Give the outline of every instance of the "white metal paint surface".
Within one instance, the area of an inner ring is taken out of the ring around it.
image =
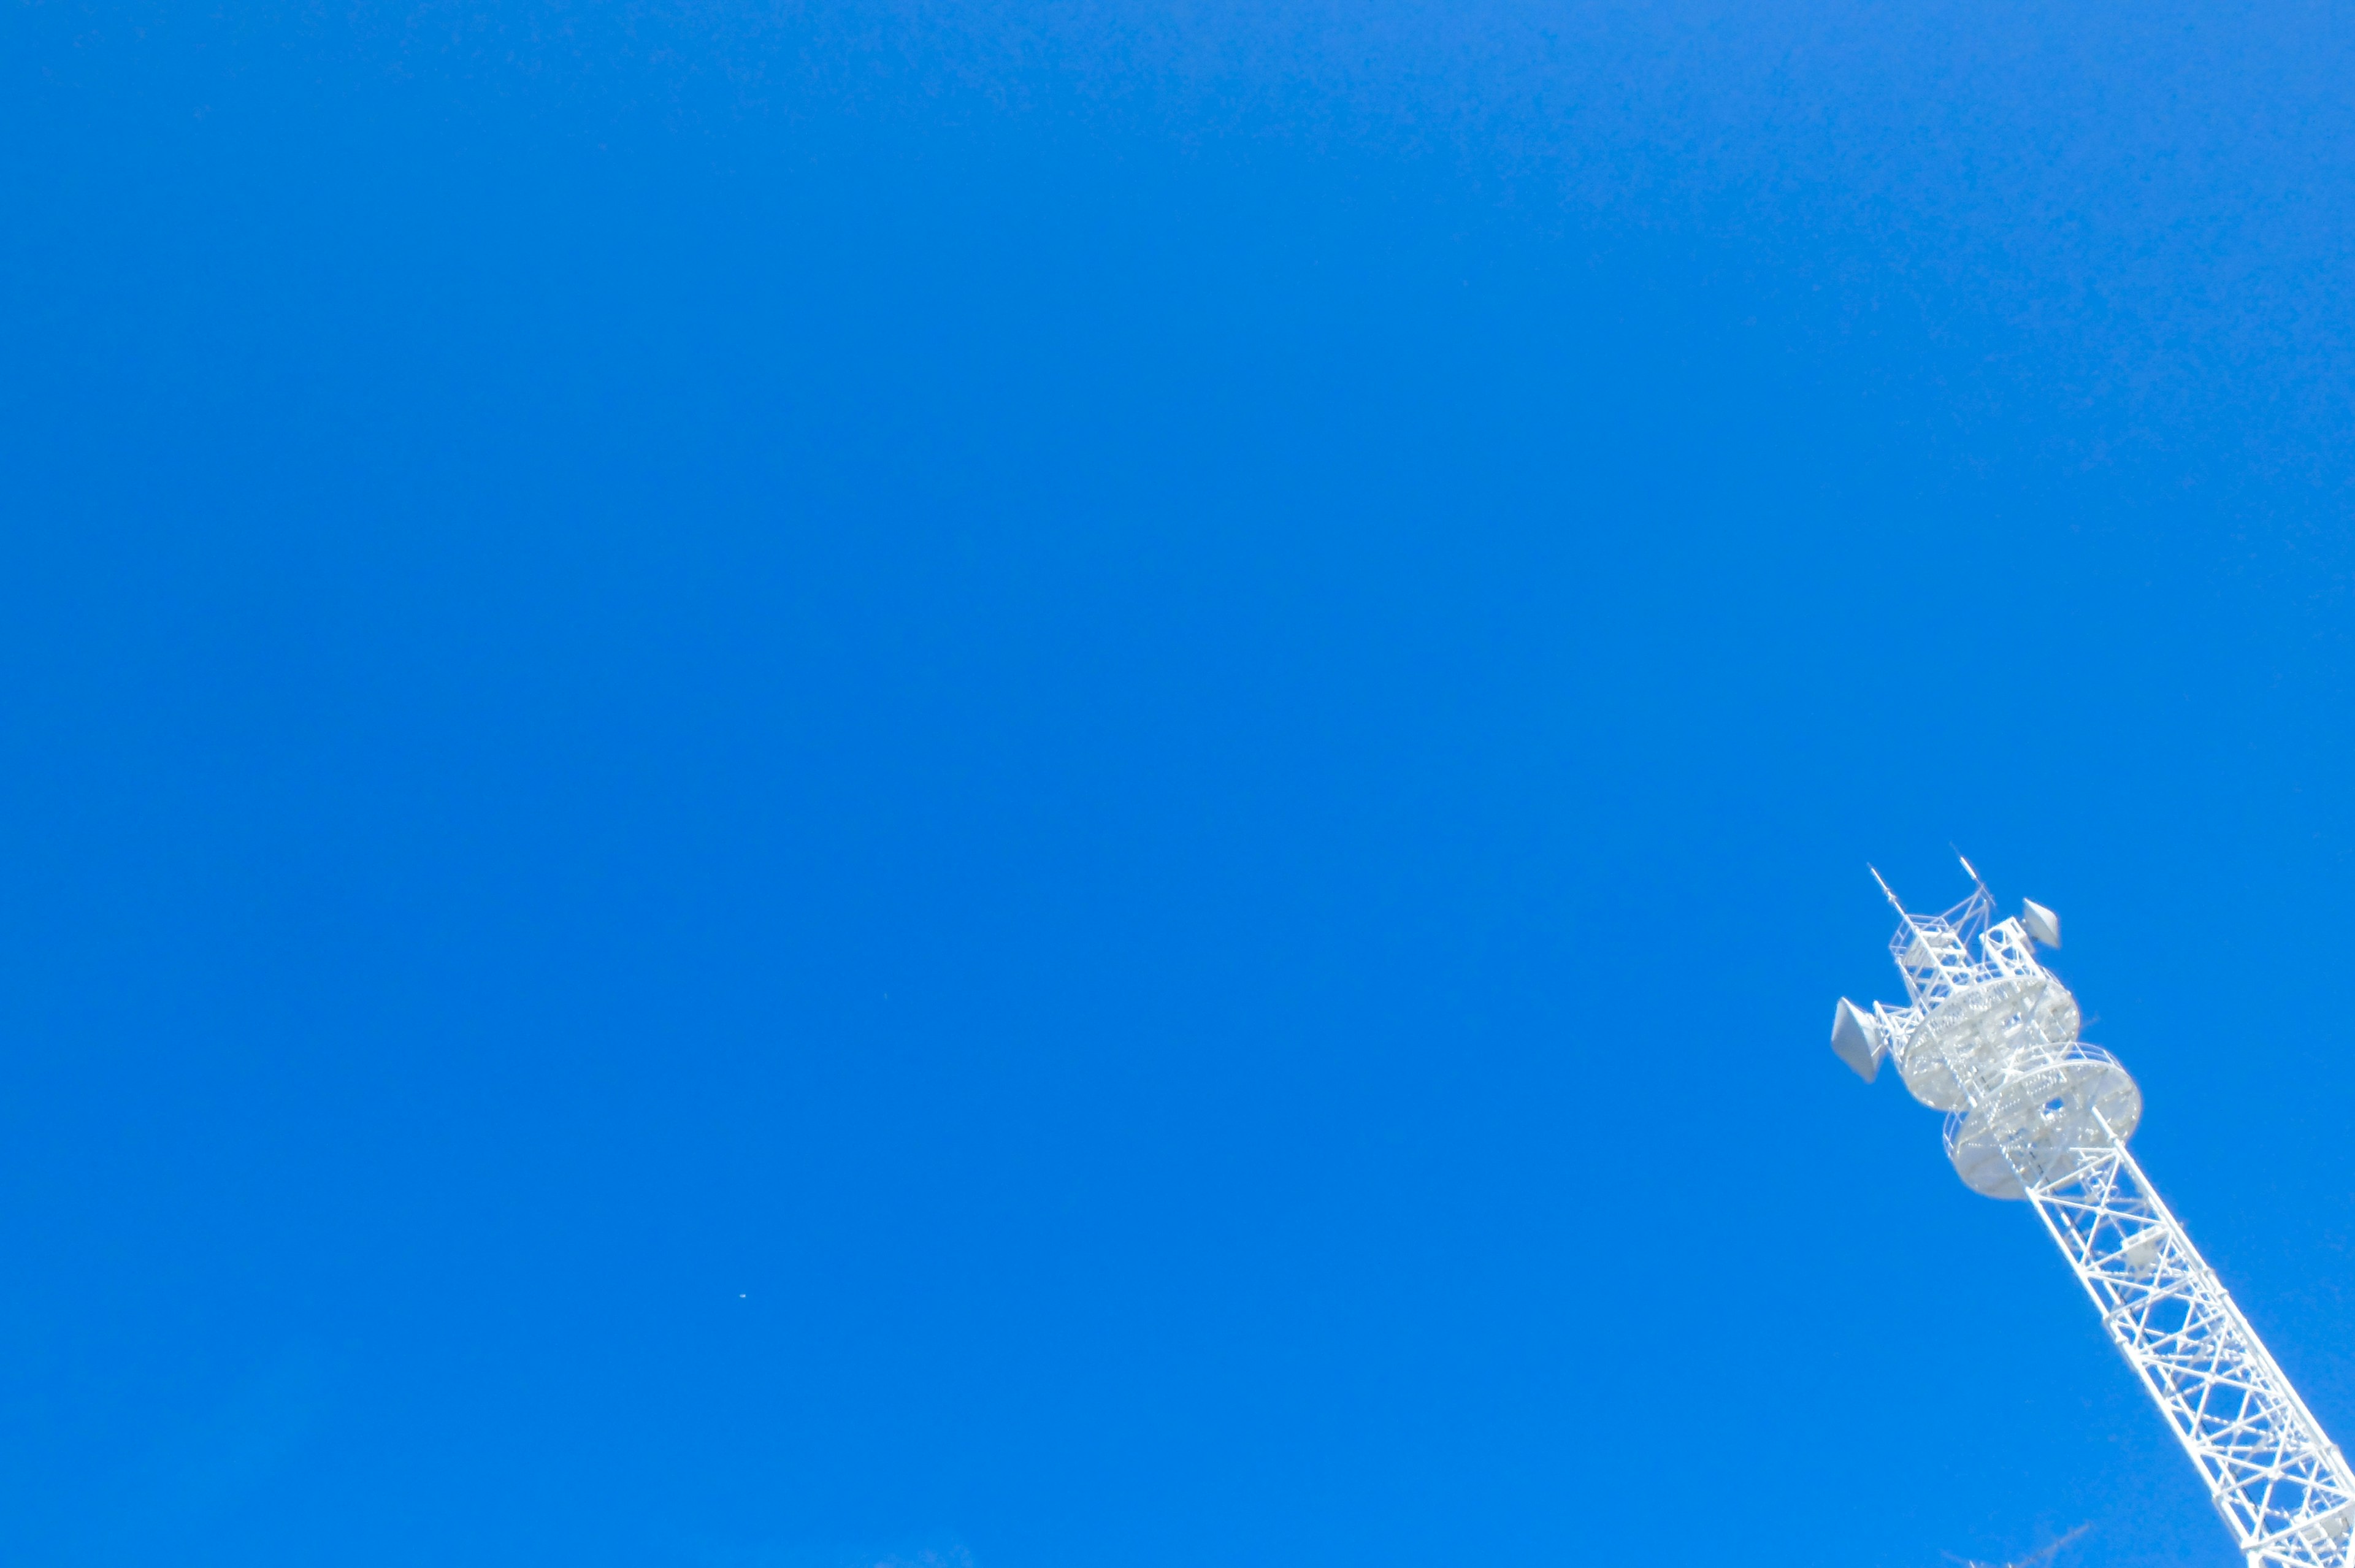
[[[1948,1113],[1945,1146],[1960,1177],[1977,1192],[2030,1202],[2094,1300],[2103,1322],[2190,1456],[2251,1568],[2355,1568],[2355,1477],[2126,1147],[2142,1112],[2139,1088],[2112,1055],[2080,1040],[2077,1002],[2036,958],[2035,943],[2057,943],[2059,917],[2031,902],[2025,918],[1994,922],[1992,900],[1982,883],[1964,902],[1939,915],[1913,915],[1891,893],[1902,922],[1891,945],[1909,994],[1905,1008],[1874,1007],[1870,1019],[1843,997],[1835,1016],[1834,1050],[1869,1081],[1886,1054],[1917,1100]]]

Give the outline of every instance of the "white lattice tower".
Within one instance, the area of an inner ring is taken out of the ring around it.
[[[1945,1147],[1962,1179],[1977,1192],[2030,1201],[2194,1464],[2251,1568],[2355,1568],[2355,1477],[2126,1147],[2142,1112],[2139,1089],[2110,1053],[2080,1040],[2077,1002],[2036,958],[2036,944],[2059,945],[2058,918],[2031,901],[2020,916],[1998,923],[1983,883],[1964,902],[1938,916],[1904,912],[1891,946],[1910,997],[1907,1007],[1862,1008],[1844,998],[1837,1005],[1832,1048],[1869,1083],[1889,1058],[1915,1098],[1947,1114]]]

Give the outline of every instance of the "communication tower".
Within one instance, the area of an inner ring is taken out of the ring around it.
[[[2140,1090],[2113,1055],[2079,1039],[2080,1010],[2074,997],[2036,958],[2037,946],[2059,947],[2059,917],[2031,901],[2019,916],[1995,922],[1990,893],[1965,860],[1976,886],[1968,899],[1940,915],[1913,914],[1880,882],[1902,920],[1891,946],[1910,998],[1905,1008],[1837,1003],[1831,1049],[1868,1083],[1889,1059],[1915,1099],[1946,1114],[1945,1148],[1964,1183],[1985,1196],[2029,1201],[2095,1304],[2104,1324],[2190,1456],[2250,1568],[2355,1568],[2355,1476],[2126,1148],[2142,1112]]]

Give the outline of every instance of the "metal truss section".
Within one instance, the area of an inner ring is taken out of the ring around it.
[[[1945,1149],[1964,1182],[1987,1196],[2027,1200],[2039,1214],[2194,1465],[2251,1568],[2355,1568],[2355,1476],[2126,1147],[2142,1112],[2140,1092],[2115,1056],[2079,1040],[2077,1002],[2036,957],[2036,945],[2059,945],[2059,917],[2031,901],[2018,918],[1998,922],[1983,883],[1962,904],[1939,915],[1913,914],[1881,884],[1902,922],[1891,948],[1910,997],[1905,1008],[1837,1006],[1832,1048],[1868,1082],[1889,1058],[1915,1098],[1947,1114]]]
[[[2350,1526],[2355,1519],[2355,1477],[2172,1213],[2165,1207],[2123,1142],[2095,1148],[2062,1181],[2032,1189],[2028,1195],[2101,1314],[2105,1327],[2140,1377],[2209,1487],[2210,1494],[2251,1565],[2336,1568],[2350,1562]]]

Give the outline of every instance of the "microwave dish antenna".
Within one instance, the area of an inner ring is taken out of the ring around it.
[[[1872,876],[1901,917],[1891,948],[1909,997],[1905,1007],[1837,1003],[1831,1045],[1839,1059],[1869,1083],[1887,1059],[1915,1099],[1946,1114],[1945,1148],[1964,1183],[1986,1196],[2029,1201],[2094,1303],[2105,1328],[2164,1415],[2251,1568],[2355,1568],[2355,1476],[2126,1147],[2143,1113],[2140,1090],[2114,1055],[2081,1040],[2077,1000],[2038,960],[2037,948],[2060,945],[2060,917],[2031,901],[2019,916],[1996,921],[1992,896],[1966,859],[1975,888],[1963,902],[1935,916],[1910,912],[1876,870]]]

